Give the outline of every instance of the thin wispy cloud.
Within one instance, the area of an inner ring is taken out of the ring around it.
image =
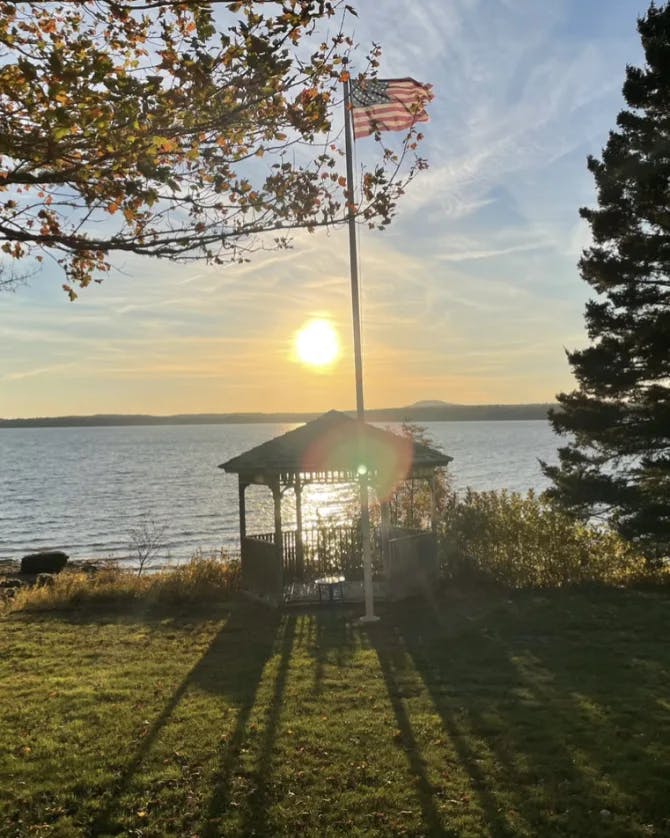
[[[57,372],[59,373],[69,369],[71,370],[75,365],[73,364],[59,364],[48,366],[28,369],[12,372],[7,372],[0,376],[0,381],[15,382],[42,376],[51,375]]]
[[[547,242],[540,241],[538,242],[532,242],[494,249],[479,248],[475,246],[467,249],[450,251],[441,254],[437,257],[444,262],[460,262],[487,259],[518,253],[525,253],[530,251],[546,249],[549,245]]]

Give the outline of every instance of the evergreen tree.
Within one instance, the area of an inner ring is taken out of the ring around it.
[[[590,157],[587,164],[596,181],[598,208],[579,210],[591,227],[593,245],[584,251],[579,264],[581,276],[599,295],[587,303],[585,315],[590,346],[567,354],[579,386],[575,391],[557,396],[561,407],[549,414],[555,431],[571,439],[559,452],[560,466],[543,468],[554,484],[548,494],[580,516],[608,515],[621,534],[639,543],[650,556],[667,555],[670,541],[670,2],[659,6],[653,4],[637,23],[646,58],[644,68],[628,66],[623,92],[628,108],[618,115],[617,130],[611,132],[601,160]]]

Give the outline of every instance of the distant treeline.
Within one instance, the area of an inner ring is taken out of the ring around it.
[[[21,419],[0,419],[0,428],[35,427],[76,427],[99,426],[236,424],[263,423],[297,423],[309,421],[321,414],[314,413],[283,413],[182,414],[167,416],[108,414],[84,416],[41,417]],[[556,405],[544,403],[540,404],[463,405],[417,406],[366,410],[366,420],[376,422],[403,422],[510,420],[546,420],[548,410]],[[355,411],[348,411],[349,415],[355,416]]]
[[[547,420],[549,409],[557,406],[550,403],[541,403],[537,404],[463,405],[454,404],[435,406],[410,406],[403,408],[395,408],[372,410],[366,411],[366,418],[372,421],[398,421],[421,422],[438,421]]]

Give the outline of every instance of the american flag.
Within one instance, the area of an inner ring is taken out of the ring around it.
[[[433,99],[432,85],[420,83],[409,77],[396,79],[383,79],[350,81],[350,102],[355,138],[365,137],[378,131],[402,130],[411,128],[416,122],[429,122],[429,117],[424,108],[425,104]]]

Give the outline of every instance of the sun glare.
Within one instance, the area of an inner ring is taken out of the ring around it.
[[[295,340],[295,347],[296,355],[299,361],[310,366],[321,367],[332,364],[337,358],[340,350],[338,336],[333,326],[327,320],[313,320],[308,323],[297,332]]]

